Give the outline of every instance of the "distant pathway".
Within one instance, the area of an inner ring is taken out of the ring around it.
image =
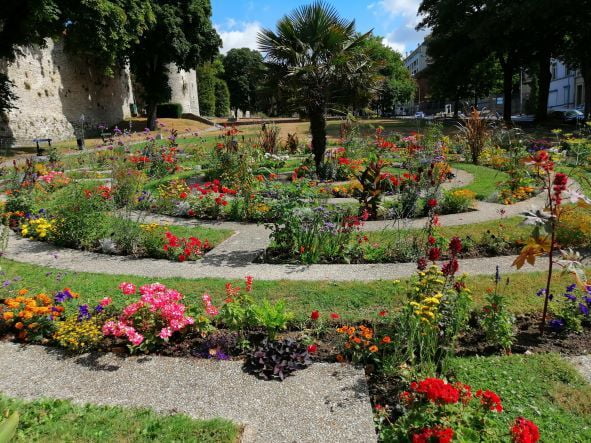
[[[7,342],[0,343],[0,391],[5,394],[23,399],[56,398],[72,400],[77,403],[145,407],[166,413],[182,413],[198,419],[226,418],[245,427],[242,443],[293,443],[373,443],[377,440],[364,370],[348,365],[316,363],[281,382],[260,380],[242,371],[242,362],[154,356],[119,357],[114,354],[85,354],[81,356],[69,357],[57,349],[39,346],[21,346]]]

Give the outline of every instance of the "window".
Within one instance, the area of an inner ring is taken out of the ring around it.
[[[557,77],[557,65],[556,63],[552,63],[551,68],[551,74],[552,80],[555,80]]]
[[[564,100],[563,100],[565,105],[569,105],[570,103],[570,86],[564,86]]]
[[[583,86],[584,85],[581,84],[577,85],[576,94],[576,106],[579,106],[583,104]]]

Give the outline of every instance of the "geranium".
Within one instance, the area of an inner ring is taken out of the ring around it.
[[[512,441],[516,443],[535,443],[539,441],[540,437],[539,429],[532,421],[528,420],[523,417],[518,417],[514,422],[512,427],[510,428],[510,432],[512,437]]]
[[[157,344],[162,340],[168,340],[174,332],[180,331],[186,327],[194,323],[194,319],[186,314],[186,306],[178,302],[183,298],[182,294],[159,283],[154,283],[139,287],[140,299],[124,308],[119,318],[115,321],[107,321],[103,327],[103,334],[107,336],[126,337],[134,348],[142,345],[149,347]]]
[[[123,282],[118,286],[124,295],[130,295],[136,293],[136,286],[132,283],[127,282]]]
[[[452,441],[454,434],[453,428],[436,426],[436,427],[422,429],[421,431],[412,435],[412,443],[428,443],[433,442],[444,443],[448,443]]]
[[[180,262],[187,260],[195,260],[203,256],[206,252],[212,248],[208,240],[203,241],[198,238],[190,236],[189,238],[179,237],[168,231],[164,234],[165,236],[166,242],[163,246],[163,250]]]
[[[491,411],[498,412],[502,412],[503,410],[500,397],[492,391],[488,390],[477,390],[476,397],[480,399],[481,404],[487,409]]]
[[[320,315],[319,311],[317,310],[313,310],[310,316],[310,318],[314,321],[315,321],[319,319]]]
[[[410,389],[416,393],[421,395],[430,402],[438,404],[451,404],[459,402],[460,394],[457,388],[443,380],[436,378],[428,378],[422,381],[410,383]]]

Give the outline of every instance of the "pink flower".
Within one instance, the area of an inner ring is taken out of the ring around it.
[[[171,328],[167,327],[163,328],[162,327],[161,333],[160,331],[159,337],[165,340],[166,340],[171,337],[173,332]]]
[[[136,287],[133,283],[123,282],[119,285],[119,289],[124,293],[122,294],[129,295],[134,294],[136,291]]]
[[[101,306],[105,307],[111,304],[112,303],[112,299],[110,297],[106,297],[102,299],[101,299],[99,303]]]

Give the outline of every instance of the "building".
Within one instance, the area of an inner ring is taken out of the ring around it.
[[[416,81],[417,85],[417,89],[411,102],[405,104],[401,104],[398,110],[398,113],[404,115],[411,115],[420,110],[427,104],[426,101],[429,95],[429,86],[426,78],[422,74],[429,64],[429,59],[427,53],[427,46],[424,41],[408,54],[407,55],[403,62],[406,67]]]
[[[552,77],[549,90],[548,105],[549,110],[580,108],[584,107],[585,93],[585,88],[583,79],[579,70],[575,70],[570,68],[558,60],[553,60],[551,66],[551,71]]]
[[[74,138],[83,122],[85,129],[95,130],[100,123],[111,127],[131,117],[132,106],[138,102],[134,94],[134,88],[129,69],[122,69],[111,77],[107,77],[87,63],[64,52],[63,44],[48,39],[46,44],[43,48],[36,47],[24,48],[23,53],[12,63],[0,62],[0,72],[4,72],[14,84],[13,91],[17,97],[14,104],[16,108],[0,115],[0,145],[29,144],[36,138],[50,138],[56,141]],[[169,82],[172,94],[171,102],[182,104],[184,114],[200,115],[197,88],[197,80],[195,71],[182,71],[172,64],[169,68]]]

